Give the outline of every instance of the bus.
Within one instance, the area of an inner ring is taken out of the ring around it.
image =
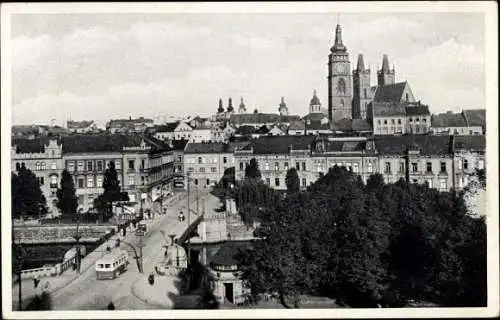
[[[108,279],[114,279],[118,277],[118,275],[126,271],[128,263],[128,253],[123,250],[118,250],[110,252],[101,258],[96,262],[96,276],[97,280]]]

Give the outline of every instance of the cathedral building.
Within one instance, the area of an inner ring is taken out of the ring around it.
[[[409,127],[404,125],[403,121],[408,119],[408,123],[412,122],[415,115],[426,120],[430,115],[429,108],[416,101],[408,82],[396,82],[394,66],[390,68],[388,54],[383,55],[381,68],[377,72],[377,84],[373,87],[370,82],[371,70],[365,66],[363,55],[359,53],[356,68],[352,72],[348,51],[342,40],[342,31],[341,26],[337,25],[335,35],[335,41],[328,58],[328,112],[330,121],[338,121],[342,119],[366,119],[378,134],[387,133],[404,133],[408,131],[415,133],[428,133],[428,126],[413,130],[413,125]],[[394,128],[390,127],[393,120],[397,117]],[[380,130],[375,130],[377,124],[382,124]],[[403,120],[399,122],[400,130],[398,127],[399,116]],[[388,124],[385,128],[383,123]]]

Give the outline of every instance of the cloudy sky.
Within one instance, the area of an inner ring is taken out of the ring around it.
[[[306,115],[313,90],[317,89],[319,97],[326,108],[327,102],[327,57],[334,40],[335,27],[338,20],[336,13],[232,14],[16,14],[12,15],[12,124],[49,123],[52,118],[61,124],[70,118],[74,120],[94,119],[103,124],[111,118],[199,114],[206,117],[216,111],[220,97],[226,107],[229,96],[233,99],[233,105],[238,106],[241,96],[251,111],[256,108],[263,112],[276,112],[282,95],[292,114]],[[358,54],[362,52],[372,71],[372,84],[376,82],[376,68],[381,64],[382,54],[387,53],[396,70],[396,81],[408,81],[416,97],[431,106],[431,113],[485,107],[484,76],[484,14],[477,13],[342,13],[339,17],[343,30],[343,40],[350,53],[351,67],[355,66]]]

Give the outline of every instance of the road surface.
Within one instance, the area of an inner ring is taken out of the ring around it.
[[[162,229],[167,236],[175,229],[179,230],[183,225],[187,225],[187,219],[183,222],[178,222],[178,213],[182,210],[186,215],[187,211],[187,201],[183,200],[169,207],[166,215],[162,215],[160,219],[143,238],[143,255],[144,275],[138,272],[137,265],[130,248],[124,244],[120,248],[129,250],[129,265],[127,271],[114,280],[96,280],[95,269],[91,267],[83,271],[81,275],[67,286],[52,294],[52,310],[104,310],[111,301],[117,310],[130,309],[153,309],[132,294],[131,287],[135,281],[154,270],[154,265],[158,262],[163,260],[164,250],[163,246],[168,244],[160,232]],[[127,241],[138,249],[139,239],[135,234],[127,237]],[[199,196],[200,210],[202,212],[202,198],[205,198],[207,193],[200,190]],[[191,197],[191,208],[196,210],[196,192]],[[195,220],[198,216],[191,214],[191,222]],[[214,204],[205,203],[205,208],[207,209]]]

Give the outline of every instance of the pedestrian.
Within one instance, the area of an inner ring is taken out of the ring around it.
[[[158,275],[159,274],[158,269],[157,265],[156,267],[155,265],[155,271]]]
[[[110,302],[107,307],[108,310],[115,310],[115,306],[114,306],[113,302]]]

